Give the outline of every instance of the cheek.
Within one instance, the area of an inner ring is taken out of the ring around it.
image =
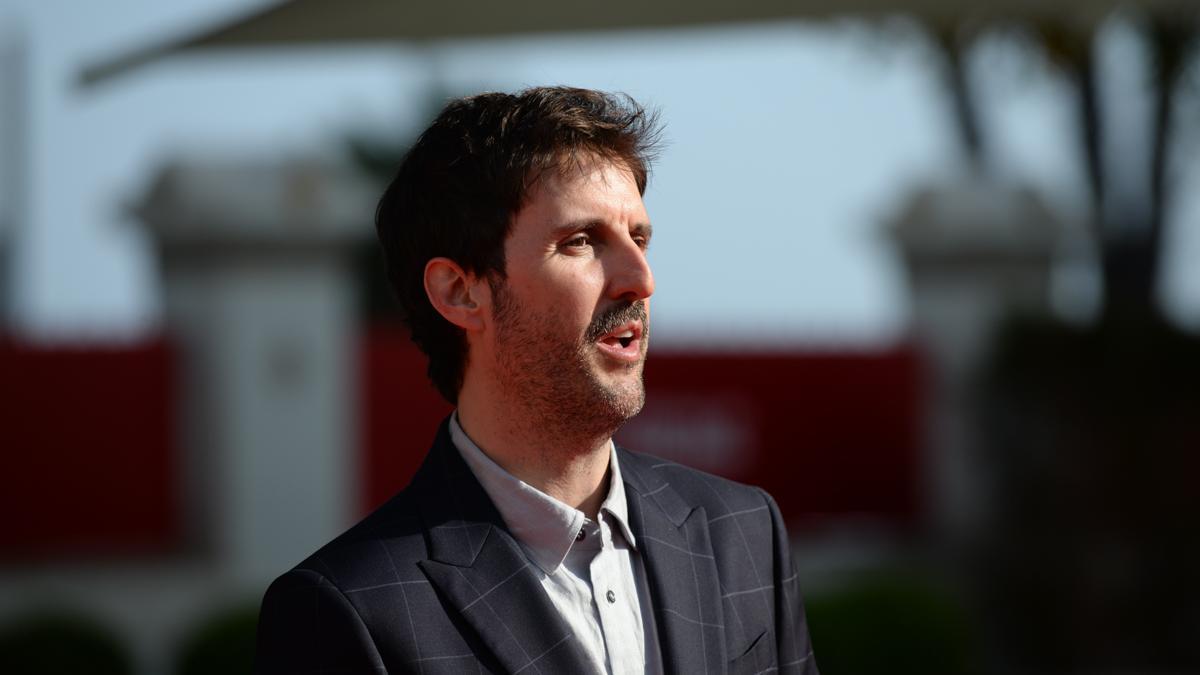
[[[553,320],[555,324],[554,329],[565,335],[579,336],[583,334],[594,318],[595,310],[594,304],[582,302],[580,298],[568,295],[559,297],[549,309]]]
[[[597,307],[604,288],[603,274],[598,270],[589,268],[587,269],[566,271],[549,279],[543,288],[545,296],[565,314],[581,314],[590,317]]]
[[[558,289],[543,287],[523,294],[521,308],[525,323],[548,335],[557,335],[563,338],[581,333],[592,320],[593,306],[586,304],[577,295]]]

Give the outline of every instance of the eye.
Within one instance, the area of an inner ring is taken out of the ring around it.
[[[562,245],[565,248],[584,248],[592,244],[591,239],[587,234],[579,234],[565,241]]]

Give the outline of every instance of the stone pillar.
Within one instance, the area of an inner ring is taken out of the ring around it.
[[[164,169],[137,211],[158,240],[163,274],[166,328],[179,351],[180,460],[190,545],[233,579],[255,584],[285,570],[350,524],[357,512],[357,301],[351,262],[352,246],[370,234],[376,191],[350,170],[314,165],[267,166],[186,164]]]
[[[1065,230],[1034,192],[999,185],[975,176],[961,182],[917,191],[888,228],[904,259],[911,294],[913,337],[925,355],[930,387],[929,450],[927,482],[930,514],[938,531],[950,542],[962,542],[982,522],[988,499],[986,485],[979,473],[979,451],[972,410],[975,381],[999,321],[1012,312],[1047,314],[1051,311],[1051,270]]]

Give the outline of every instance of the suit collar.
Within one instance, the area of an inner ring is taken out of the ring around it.
[[[511,474],[497,463],[467,435],[460,425],[456,411],[450,417],[448,428],[452,443],[499,513],[507,529],[544,573],[553,575],[576,544],[577,538],[587,519],[582,511],[561,502]],[[632,549],[637,550],[637,542],[628,521],[627,495],[615,446],[610,439],[606,444],[609,458],[607,479],[608,483],[603,502],[600,506],[601,517],[611,526],[616,527]]]
[[[661,512],[662,516],[666,518],[677,527],[682,525],[692,513],[693,507],[680,497],[655,467],[666,463],[651,456],[632,453],[618,446],[617,451],[630,504],[636,499],[646,500]]]
[[[489,457],[462,429],[455,413],[450,416],[449,431],[454,445],[502,517],[508,530],[544,573],[551,574],[560,566],[575,543],[577,535],[583,527],[586,519],[584,513],[555,499],[511,474]]]
[[[447,423],[443,422],[430,452],[410,485],[428,534],[429,559],[418,563],[434,587],[471,627],[506,672],[585,672],[589,667],[586,654],[543,590],[535,568],[503,525],[501,517],[450,440]]]
[[[651,593],[655,620],[665,671],[681,673],[707,673],[712,666],[726,664],[725,636],[720,582],[710,538],[707,516],[704,507],[692,507],[679,495],[658,469],[665,465],[659,460],[618,449],[629,494],[630,522],[639,540]]]
[[[462,567],[474,564],[492,528],[503,529],[503,522],[498,512],[455,448],[450,438],[447,418],[440,426],[431,449],[412,480],[409,490],[413,495],[429,535],[429,555],[432,560]]]
[[[589,667],[586,654],[549,600],[532,565],[505,528],[499,514],[455,448],[444,421],[429,454],[409,486],[428,532],[430,559],[419,563],[431,582],[471,626],[507,672],[586,672]],[[629,520],[645,564],[665,672],[705,673],[715,664],[726,663],[721,591],[704,508],[689,506],[656,468],[659,460],[618,449],[629,508]]]

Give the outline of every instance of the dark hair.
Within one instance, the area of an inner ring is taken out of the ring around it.
[[[409,151],[378,205],[375,226],[384,251],[389,279],[414,342],[429,358],[428,375],[437,389],[450,403],[456,403],[466,364],[466,339],[462,330],[444,319],[431,305],[424,288],[424,269],[429,259],[446,256],[469,273],[488,276],[489,281],[505,279],[504,242],[514,217],[524,205],[530,190],[546,170],[566,172],[595,157],[624,164],[632,173],[640,193],[644,193],[651,161],[659,133],[656,117],[627,96],[567,87],[538,87],[512,94],[486,93],[450,101]]]

